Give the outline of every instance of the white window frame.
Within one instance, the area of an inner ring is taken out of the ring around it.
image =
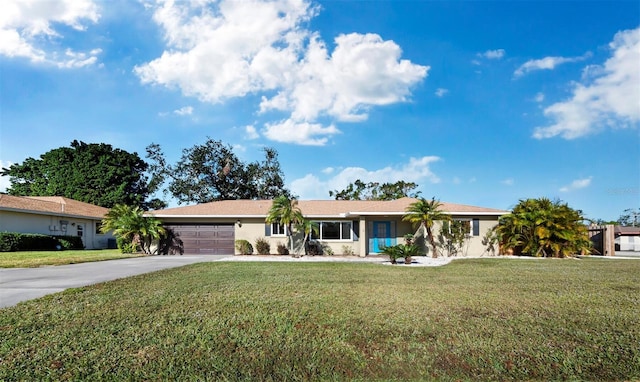
[[[287,233],[288,229],[286,225],[283,225],[277,222],[273,222],[272,224],[271,222],[271,236],[276,237],[284,237],[288,236]],[[282,233],[279,232],[282,231]]]
[[[318,224],[319,228],[319,233],[317,238],[315,238],[316,240],[327,241],[336,241],[349,242],[353,242],[353,221],[347,220],[338,220],[332,221],[326,220],[328,221],[314,221],[314,223]],[[323,229],[324,223],[336,223],[340,225],[339,234],[340,232],[340,238],[336,239],[334,238],[328,239],[323,237]],[[349,236],[350,237],[346,238],[342,236],[343,233],[342,226],[346,222],[350,227],[349,232]]]

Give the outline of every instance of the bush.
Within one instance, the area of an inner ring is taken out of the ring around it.
[[[240,240],[236,240],[235,243],[236,250],[242,255],[251,255],[253,252],[253,248],[250,242],[246,240],[242,239]]]
[[[0,232],[0,252],[27,251],[37,251],[82,249],[84,248],[80,237],[70,236],[54,236],[42,234],[21,233],[9,232]]]
[[[321,243],[317,241],[309,241],[307,251],[308,255],[313,256],[320,256],[324,254],[323,247],[322,243]]]
[[[80,250],[84,249],[84,245],[81,237],[77,236],[54,236],[54,238],[58,240],[63,250]]]
[[[117,246],[120,250],[121,253],[135,253],[137,250],[136,245],[130,242],[124,238],[122,237],[118,237],[116,238]]]
[[[258,238],[255,243],[256,249],[259,255],[269,255],[270,253],[270,243],[264,238]]]
[[[343,245],[342,247],[342,251],[343,255],[348,256],[353,256],[354,254],[353,248],[351,246],[347,245]]]
[[[286,245],[282,243],[278,243],[277,246],[277,253],[280,255],[289,255],[289,250]]]

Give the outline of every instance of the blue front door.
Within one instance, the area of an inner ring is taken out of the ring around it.
[[[391,223],[388,221],[374,221],[373,224],[373,233],[372,237],[373,239],[372,252],[377,253],[381,252],[384,248],[391,245]]]

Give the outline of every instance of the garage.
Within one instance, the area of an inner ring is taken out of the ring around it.
[[[185,254],[200,254],[223,255],[234,255],[234,226],[230,224],[225,225],[221,224],[213,225],[215,224],[205,225],[167,225],[166,228],[172,229],[179,237],[183,242]]]

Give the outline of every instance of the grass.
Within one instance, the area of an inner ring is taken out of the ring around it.
[[[640,260],[458,260],[440,268],[405,268],[367,264],[331,263],[205,263],[74,289],[0,311],[0,380],[252,380],[277,381],[328,380],[640,380]]]
[[[111,250],[76,250],[54,251],[30,251],[8,252],[0,252],[0,268],[32,267],[36,267],[48,265],[59,265],[81,263],[135,257],[142,256],[139,254],[123,254],[117,249]]]

